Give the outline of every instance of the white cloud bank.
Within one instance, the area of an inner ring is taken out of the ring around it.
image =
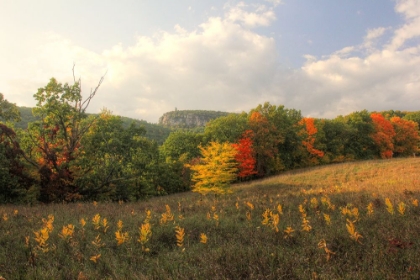
[[[0,45],[0,53],[10,52],[0,69],[0,89],[10,101],[23,105],[33,105],[32,96],[38,87],[44,86],[52,75],[60,81],[72,81],[71,66],[76,62],[76,75],[82,77],[83,87],[86,91],[95,86],[101,75],[107,71],[105,81],[91,105],[91,110],[97,111],[104,106],[117,114],[156,122],[163,113],[175,109],[197,109],[231,111],[246,111],[266,101],[276,105],[283,104],[287,107],[302,110],[303,114],[318,117],[333,117],[362,109],[375,110],[391,109],[408,110],[419,110],[420,100],[420,45],[406,43],[420,35],[420,9],[416,0],[401,0],[396,3],[395,11],[404,15],[405,24],[399,28],[379,27],[367,31],[363,43],[359,46],[349,46],[326,57],[318,58],[306,54],[308,59],[301,69],[285,70],[280,68],[274,38],[257,34],[256,27],[269,25],[277,18],[269,2],[277,6],[281,1],[267,1],[266,5],[249,5],[242,2],[233,6],[225,6],[224,16],[210,17],[195,30],[189,32],[177,24],[172,31],[162,31],[151,37],[138,36],[135,44],[130,46],[117,45],[100,53],[96,53],[75,44],[56,34],[37,34],[24,38],[19,54],[13,55],[11,43]],[[378,46],[378,38],[391,32],[391,38],[386,44]]]
[[[393,31],[390,42],[382,46],[375,47],[375,40],[383,35],[389,28],[380,27],[368,30],[364,42],[361,46],[350,46],[327,57],[318,60],[313,58],[309,59],[302,68],[302,80],[311,85],[311,94],[301,92],[296,95],[307,96],[307,105],[291,100],[292,104],[306,113],[314,116],[331,117],[362,109],[377,110],[393,109],[398,110],[420,110],[420,44],[408,44],[410,39],[418,38],[420,34],[420,7],[417,0],[401,0],[397,2],[395,10],[406,18],[406,23]],[[363,54],[358,56],[350,54],[356,51]]]

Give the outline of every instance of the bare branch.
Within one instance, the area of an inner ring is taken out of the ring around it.
[[[104,78],[107,73],[107,70],[104,75],[103,75],[98,83],[98,84],[94,90],[90,93],[89,97],[87,97],[85,101],[81,104],[82,110],[82,112],[85,112],[90,103],[90,102],[93,98],[97,92],[104,79]]]

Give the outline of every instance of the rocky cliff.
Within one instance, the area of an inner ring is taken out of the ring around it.
[[[175,110],[177,111],[166,112],[163,116],[159,118],[159,124],[165,126],[175,128],[187,128],[204,127],[209,120],[215,119],[219,117],[228,115],[229,113],[225,112],[215,111],[193,110]]]

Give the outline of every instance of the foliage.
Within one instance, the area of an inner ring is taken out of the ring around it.
[[[4,99],[4,95],[0,92],[0,120],[7,121],[19,121],[20,119],[20,114],[18,109],[16,105]]]
[[[200,135],[187,131],[182,131],[180,130],[178,131],[171,132],[169,136],[165,141],[161,147],[161,151],[163,156],[170,161],[174,161],[182,159],[181,161],[184,163],[189,161],[194,158],[198,157],[200,155],[200,151],[198,147],[200,145],[201,139]]]
[[[238,163],[238,167],[239,171],[238,176],[240,179],[249,177],[254,174],[256,174],[255,165],[256,165],[256,161],[254,157],[253,145],[252,140],[252,130],[246,130],[242,137],[237,144],[232,144],[236,151],[235,159]]]
[[[374,141],[379,149],[379,153],[381,158],[391,158],[393,154],[394,145],[393,144],[393,138],[396,134],[393,126],[390,121],[386,120],[381,114],[377,113],[372,113],[371,116],[375,128],[375,132],[371,136]]]
[[[302,118],[302,119],[299,123],[299,124],[304,126],[304,131],[301,133],[305,135],[304,139],[302,142],[302,144],[306,149],[310,156],[309,163],[310,161],[309,165],[315,165],[319,163],[318,159],[323,157],[324,156],[324,152],[320,150],[315,148],[315,143],[317,139],[317,136],[318,130],[315,125],[315,120],[312,118]]]
[[[208,193],[221,194],[225,194],[230,192],[229,186],[231,182],[235,180],[237,169],[235,159],[236,151],[232,145],[226,142],[224,143],[211,142],[207,147],[200,147],[202,157],[198,164],[192,165],[191,168],[194,172],[191,180],[195,183],[191,191],[197,192],[204,195]]]
[[[24,135],[25,151],[31,157],[30,161],[32,165],[36,166],[37,170],[40,189],[40,200],[46,202],[54,201],[71,200],[79,198],[79,193],[78,188],[74,183],[75,173],[79,167],[74,163],[80,153],[80,149],[81,140],[95,120],[86,121],[86,110],[91,100],[94,96],[99,86],[83,101],[81,94],[80,81],[76,81],[73,85],[66,84],[62,85],[52,78],[46,87],[40,88],[34,97],[37,101],[37,107],[33,109],[33,112],[40,120],[30,124],[26,134]]]
[[[416,153],[419,149],[420,138],[419,133],[419,128],[417,123],[413,121],[401,119],[400,117],[394,117],[390,120],[395,132],[393,139],[394,149],[394,153],[396,156],[400,155],[404,156],[408,156]]]
[[[24,155],[17,140],[17,136],[13,129],[0,122],[0,202],[11,202],[20,199],[26,195],[26,191],[28,191],[34,182],[27,173],[26,167],[22,161]]]
[[[272,168],[277,169],[275,162],[277,151],[278,153],[277,146],[283,139],[283,137],[277,133],[277,129],[273,124],[269,122],[267,118],[263,116],[260,112],[256,111],[251,113],[249,120],[249,126],[253,133],[253,142],[256,162],[256,166],[257,176],[261,177],[272,173]]]
[[[242,135],[248,128],[248,117],[246,113],[240,114],[230,114],[226,116],[219,117],[213,120],[209,121],[206,125],[204,132],[204,138],[206,142],[212,142],[210,141],[219,142],[228,142],[233,143],[237,142]]]

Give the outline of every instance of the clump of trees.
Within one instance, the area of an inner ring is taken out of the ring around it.
[[[287,170],[316,165],[356,160],[408,156],[418,153],[420,140],[419,133],[420,112],[408,112],[394,111],[374,112],[362,111],[331,119],[304,118],[300,111],[266,103],[259,105],[248,113],[230,114],[211,120],[201,132],[178,130],[171,133],[162,145],[146,138],[144,127],[134,123],[127,125],[126,121],[105,109],[98,115],[88,115],[86,111],[102,82],[83,100],[80,79],[72,84],[62,84],[53,79],[44,87],[39,89],[34,97],[38,103],[33,110],[34,120],[26,129],[14,129],[13,122],[19,121],[19,111],[0,94],[0,174],[0,202],[54,202],[84,200],[135,200],[154,195],[160,195],[190,190],[205,194],[211,193],[220,194],[229,193],[231,182],[249,180],[275,174]]]
[[[53,77],[46,86],[38,90],[34,97],[38,103],[32,111],[37,120],[30,123],[27,129],[14,130],[12,120],[19,121],[19,113],[15,105],[10,103],[0,94],[0,117],[4,122],[0,122],[0,202],[55,202],[85,200],[133,200],[155,195],[183,191],[189,188],[182,175],[182,166],[176,163],[167,162],[162,158],[156,143],[144,137],[145,129],[133,123],[127,127],[121,117],[114,116],[105,109],[98,115],[87,115],[86,110],[99,89],[103,79],[101,79],[96,88],[92,90],[86,99],[82,98],[80,80],[70,84],[61,84]]]

